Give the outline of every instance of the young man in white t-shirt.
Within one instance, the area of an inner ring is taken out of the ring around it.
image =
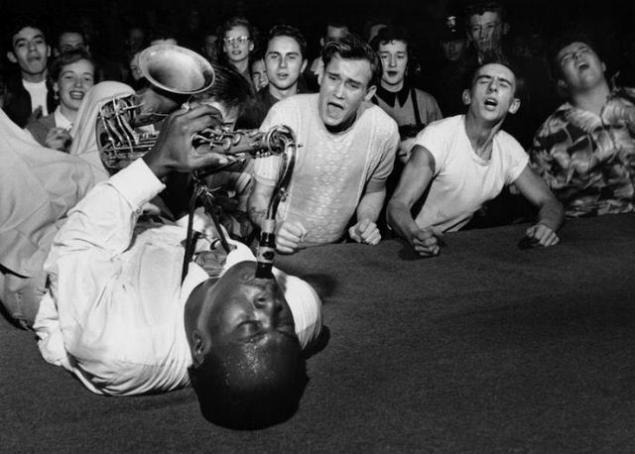
[[[7,53],[8,60],[19,67],[19,77],[12,78],[8,82],[9,100],[4,109],[8,116],[20,127],[24,127],[30,116],[46,116],[54,110],[55,105],[52,92],[46,82],[47,62],[51,52],[51,48],[47,43],[43,29],[36,21],[22,19],[14,23],[10,38],[10,49]]]
[[[440,252],[438,236],[443,232],[458,230],[464,226],[483,203],[497,196],[505,185],[513,184],[539,210],[537,223],[526,230],[526,236],[542,246],[554,246],[559,240],[556,232],[564,220],[562,207],[545,184],[528,166],[528,156],[518,142],[500,128],[508,113],[514,114],[520,107],[520,101],[516,96],[517,80],[510,66],[496,62],[482,64],[474,74],[470,89],[463,92],[463,102],[469,106],[466,114],[434,122],[418,134],[412,156],[405,168],[396,191],[389,203],[387,212],[389,223],[399,235],[407,239],[417,253],[423,256],[434,256]],[[412,206],[426,194],[421,209],[413,219]]]
[[[306,94],[293,96],[280,101],[273,106],[261,126],[261,130],[266,131],[273,126],[283,124],[288,126],[295,132],[298,144],[297,157],[287,196],[278,209],[278,230],[276,234],[276,249],[284,253],[292,253],[301,248],[336,242],[344,238],[350,219],[355,218],[356,223],[348,229],[348,235],[356,242],[373,245],[382,239],[376,223],[385,199],[385,183],[392,170],[399,137],[396,123],[378,107],[368,103],[375,92],[380,71],[379,58],[369,45],[351,35],[340,40],[327,43],[323,52],[325,67],[319,94]],[[255,224],[261,226],[279,174],[278,158],[273,156],[255,161],[255,184],[249,202],[250,217]]]

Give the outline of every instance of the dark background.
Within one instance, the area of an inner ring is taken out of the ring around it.
[[[303,0],[188,0],[122,1],[69,0],[65,1],[28,0],[24,1],[0,0],[3,32],[14,15],[26,13],[41,15],[50,26],[54,35],[56,25],[78,22],[81,17],[89,17],[94,31],[93,47],[110,56],[116,56],[122,52],[121,47],[126,28],[131,24],[146,25],[153,14],[162,27],[178,31],[183,29],[190,11],[195,10],[200,13],[202,29],[214,29],[227,17],[237,14],[245,15],[263,31],[280,22],[286,22],[298,26],[308,38],[312,55],[317,52],[319,39],[326,17],[342,17],[358,33],[363,34],[365,22],[374,17],[407,25],[419,45],[424,60],[431,58],[430,52],[437,52],[437,33],[446,15],[462,11],[462,0]],[[635,27],[635,2],[627,0],[565,0],[504,0],[512,33],[539,33],[546,41],[564,27],[573,24],[594,32],[610,54],[620,55],[623,45],[633,43],[632,32]],[[6,49],[5,39],[3,53]]]

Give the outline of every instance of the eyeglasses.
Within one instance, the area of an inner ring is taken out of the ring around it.
[[[236,37],[230,38],[225,38],[223,42],[227,45],[244,44],[246,43],[251,39],[247,36],[240,36]]]

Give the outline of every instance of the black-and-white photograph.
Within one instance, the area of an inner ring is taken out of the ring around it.
[[[0,453],[100,453],[635,453],[635,2],[631,0],[272,0],[0,1]]]

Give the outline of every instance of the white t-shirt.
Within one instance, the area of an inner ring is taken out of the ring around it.
[[[49,114],[47,106],[47,93],[48,91],[45,80],[35,83],[29,82],[22,80],[23,85],[29,94],[31,99],[32,111],[36,111],[37,107],[42,107],[42,116],[46,116]]]
[[[99,184],[70,212],[68,220],[58,233],[45,265],[50,282],[41,303],[34,325],[40,351],[45,360],[73,372],[87,388],[98,394],[129,395],[172,390],[189,384],[188,367],[193,363],[184,327],[184,310],[186,301],[194,288],[209,277],[195,262],[191,262],[185,280],[181,284],[181,268],[184,252],[182,244],[186,232],[182,225],[153,226],[139,233],[134,228],[137,216],[145,203],[165,188],[142,160],[138,159],[107,181]],[[321,303],[315,291],[304,281],[274,269],[274,274],[284,293],[294,318],[296,333],[303,348],[319,335],[321,324]],[[249,249],[240,243],[232,242],[237,248],[227,256],[222,273],[236,263],[246,260],[255,260]],[[200,230],[207,232],[208,219]]]
[[[277,221],[299,221],[308,232],[301,247],[335,242],[343,236],[347,224],[354,214],[361,197],[365,192],[373,192],[382,189],[393,168],[395,154],[399,139],[397,124],[381,108],[364,102],[359,110],[357,118],[352,127],[340,134],[333,134],[327,130],[319,115],[318,104],[319,94],[301,94],[284,99],[274,105],[261,125],[261,131],[267,131],[274,125],[288,125],[295,133],[299,145],[287,199],[279,205]],[[277,182],[279,157],[271,157],[255,160],[255,178],[260,184],[273,185]]]
[[[428,194],[415,221],[420,228],[432,226],[444,231],[456,231],[465,225],[484,202],[496,197],[505,185],[509,185],[515,181],[528,164],[528,156],[520,144],[509,134],[501,130],[494,135],[490,160],[484,160],[475,153],[466,132],[464,114],[433,122],[416,136],[415,143],[424,147],[431,153],[435,161],[435,170]]]

